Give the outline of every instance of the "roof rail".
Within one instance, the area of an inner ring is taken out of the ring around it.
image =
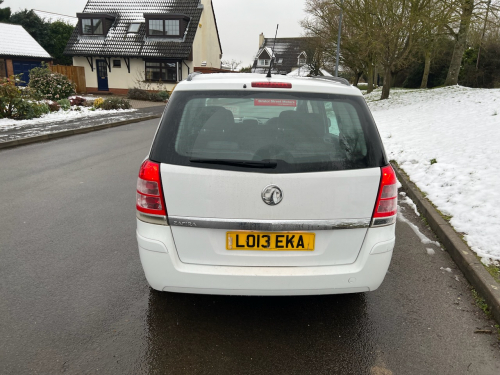
[[[190,74],[189,74],[187,78],[187,81],[191,81],[193,80],[195,76],[203,74],[202,72],[194,72]]]
[[[327,76],[313,76],[309,78],[318,79],[319,79],[331,81],[343,84],[349,86],[351,86],[348,80],[344,78],[339,77]]]

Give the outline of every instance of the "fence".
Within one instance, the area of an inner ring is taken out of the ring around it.
[[[53,71],[51,72],[56,72],[65,75],[71,81],[76,84],[76,92],[79,94],[87,94],[86,87],[85,71],[84,67],[72,66],[54,65],[49,68]]]

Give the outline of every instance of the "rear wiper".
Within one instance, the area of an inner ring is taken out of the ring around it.
[[[190,163],[195,163],[214,164],[223,165],[236,166],[249,168],[253,168],[272,169],[277,167],[277,162],[271,162],[249,161],[236,160],[226,159],[190,159]]]

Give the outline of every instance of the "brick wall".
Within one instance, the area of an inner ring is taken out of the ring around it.
[[[14,73],[13,63],[11,59],[7,59],[6,61],[7,65],[7,73],[9,77],[15,74]]]
[[[2,78],[6,77],[7,74],[6,69],[6,61],[4,59],[0,59],[0,78]]]
[[[99,91],[97,87],[87,87],[87,92],[88,94],[99,95],[113,94],[114,95],[127,95],[128,93],[128,89],[116,89],[110,88],[109,91]]]

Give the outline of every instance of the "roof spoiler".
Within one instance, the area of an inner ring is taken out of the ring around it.
[[[204,73],[200,72],[194,72],[190,74],[189,74],[187,78],[187,81],[192,81],[194,78],[195,77]]]
[[[318,79],[319,79],[331,81],[343,84],[349,86],[351,86],[348,80],[344,78],[339,77],[321,76],[313,76],[309,78]]]

